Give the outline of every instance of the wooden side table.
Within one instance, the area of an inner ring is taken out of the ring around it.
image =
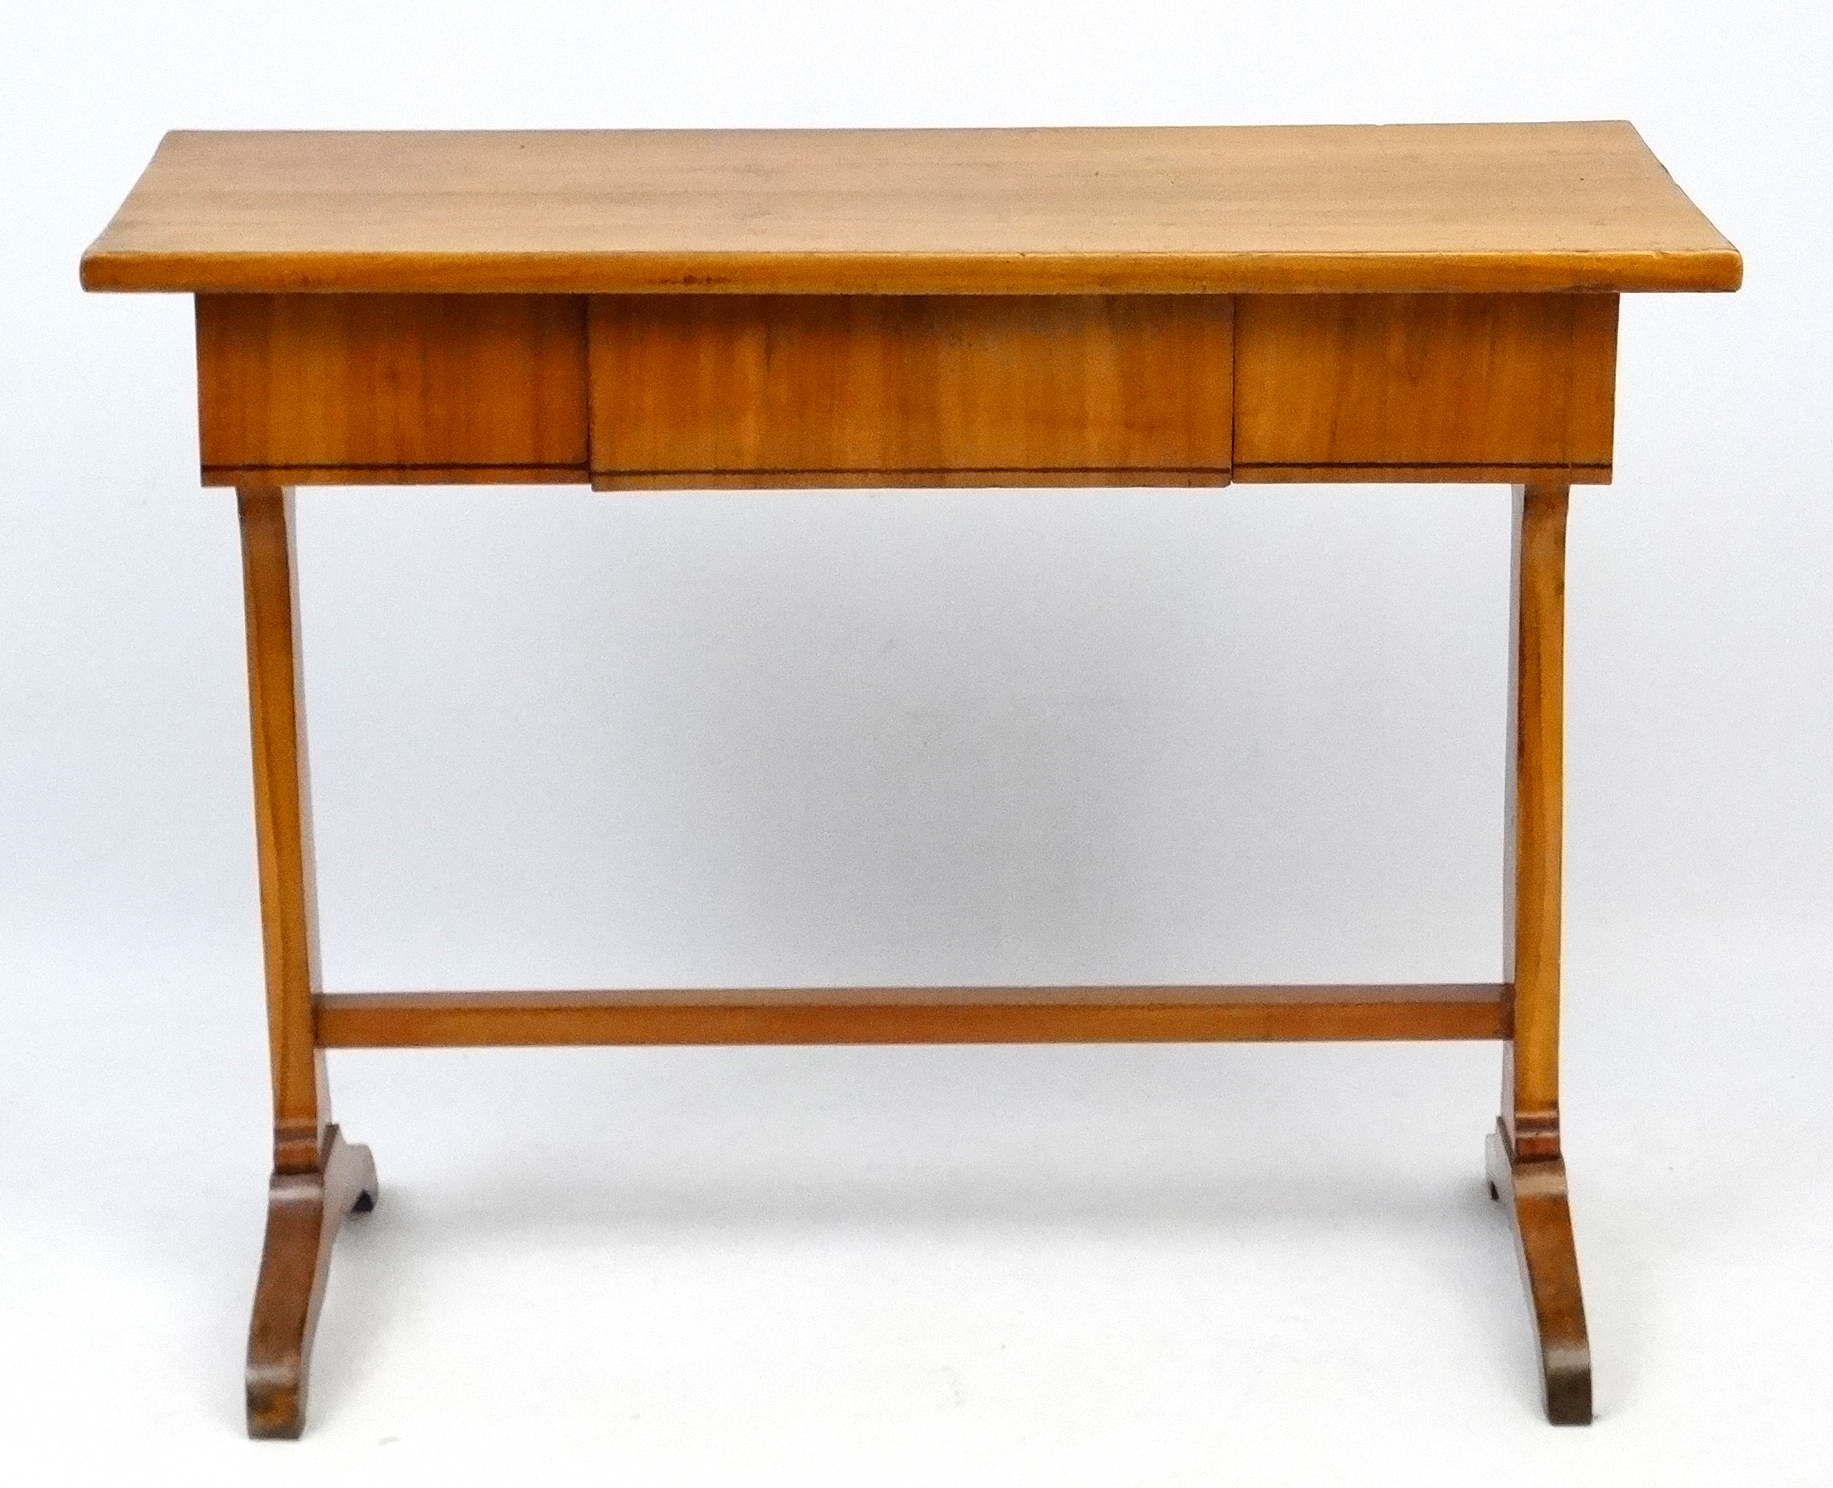
[[[1489,1143],[1489,1183],[1515,1223],[1554,1422],[1591,1418],[1590,1362],[1563,1168],[1558,1108],[1564,541],[1570,487],[1611,479],[1618,294],[1736,289],[1742,262],[1625,123],[1543,125],[828,132],[172,133],[81,266],[86,288],[194,293],[203,483],[236,488],[243,546],[256,811],[274,1102],[274,1171],[247,1363],[249,1431],[291,1437],[303,1428],[308,1352],[337,1228],[378,1196],[372,1158],[331,1123],[324,1054],[328,1048],[468,1045],[1495,1038],[1504,1044],[1503,1109]],[[594,489],[1225,484],[1231,481],[1496,481],[1516,488],[1504,982],[1481,985],[725,988],[450,993],[324,990],[319,984],[289,488],[301,484],[589,482]]]

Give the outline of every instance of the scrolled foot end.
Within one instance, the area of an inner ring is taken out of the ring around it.
[[[248,1435],[257,1439],[296,1439],[303,1433],[311,1348],[329,1267],[332,1246],[346,1214],[371,1210],[380,1193],[369,1148],[344,1143],[335,1125],[325,1132],[320,1163],[315,1170],[274,1173],[270,1181],[267,1226],[250,1327],[245,1380]]]
[[[1514,1161],[1505,1131],[1500,1123],[1488,1139],[1488,1173],[1491,1192],[1507,1210],[1517,1241],[1517,1254],[1529,1299],[1540,1353],[1544,1407],[1550,1424],[1585,1425],[1593,1421],[1591,1360],[1568,1197],[1565,1165],[1561,1157]]]
[[[255,1371],[250,1369],[247,1385],[247,1430],[250,1438],[260,1440],[296,1440],[302,1435],[305,1419],[303,1380],[299,1378],[287,1383],[255,1378]]]

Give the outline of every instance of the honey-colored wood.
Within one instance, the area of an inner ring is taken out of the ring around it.
[[[251,1324],[247,1370],[248,1424],[251,1435],[297,1436],[303,1420],[306,1367],[333,1239],[344,1212],[373,1204],[377,1191],[369,1149],[344,1145],[331,1118],[323,1049],[315,1033],[313,1003],[319,977],[313,864],[290,492],[273,486],[237,490],[243,558],[256,826],[274,1112],[274,1153],[267,1234]]]
[[[572,992],[349,993],[323,994],[315,1001],[317,1037],[326,1048],[510,1045],[794,1044],[1493,1039],[1506,1035],[1507,987],[1495,983],[1355,986],[913,987],[637,990]]]
[[[205,484],[378,483],[407,480],[584,480],[586,470],[585,302],[582,297],[482,295],[205,295],[196,301],[200,442]]]
[[[1507,752],[1503,964],[1513,983],[1512,1027],[1504,1051],[1503,1110],[1488,1145],[1491,1193],[1505,1201],[1515,1226],[1542,1358],[1546,1411],[1554,1424],[1584,1424],[1592,1419],[1590,1359],[1562,1156],[1558,1096],[1563,814],[1563,679],[1565,542],[1570,491],[1562,484],[1515,488],[1511,588],[1512,631]]]
[[[1247,295],[1237,299],[1235,457],[1238,479],[1370,479],[1471,478],[1519,480],[1531,475],[1604,484],[1611,474],[1618,297],[1604,294],[1434,295]]]
[[[440,1045],[1495,1038],[1504,1041],[1504,1092],[1489,1172],[1517,1230],[1552,1420],[1590,1419],[1590,1367],[1560,1141],[1558,1091],[1564,536],[1569,486],[1611,477],[1617,298],[1622,291],[1736,289],[1742,260],[1676,187],[1627,123],[1350,128],[171,135],[80,269],[86,288],[198,292],[200,430],[206,481],[235,483],[242,524],[259,865],[274,1097],[275,1169],[248,1355],[249,1429],[258,1436],[299,1434],[312,1333],[341,1216],[375,1201],[374,1163],[330,1124],[323,1050]],[[1503,982],[1483,985],[841,988],[325,994],[319,989],[288,482],[584,481],[606,488],[1214,483],[1241,480],[1455,480],[1516,482]]]
[[[743,477],[746,485],[824,484],[844,475],[878,484],[932,484],[939,473],[982,484],[1071,474],[1108,484],[1228,479],[1231,411],[1231,300],[1225,296],[615,296],[590,301],[591,464],[601,486]]]
[[[536,133],[172,133],[81,266],[87,289],[184,291],[990,293],[1243,293],[1309,291],[1731,290],[1741,281],[1741,258],[1676,186],[1627,122],[1549,124],[848,131],[747,130]]]
[[[322,1053],[314,1036],[312,999],[319,989],[315,889],[303,699],[297,647],[298,608],[295,584],[290,491],[272,487],[244,487],[237,492],[242,547],[256,831],[274,1114],[274,1169],[279,1174],[317,1170],[331,1114]]]
[[[287,465],[206,467],[202,472],[202,485],[213,487],[269,482],[287,486],[309,485],[354,487],[409,485],[584,485],[586,473],[579,467],[491,465],[428,465]]]
[[[827,470],[742,472],[598,472],[591,479],[594,490],[617,491],[909,488],[938,489],[1059,488],[1142,486],[1172,488],[1226,485],[1227,475],[1214,469],[1070,469],[1036,470],[953,468],[949,469],[901,469],[893,471]]]
[[[1313,465],[1235,467],[1231,479],[1238,484],[1394,484],[1417,483],[1479,485],[1504,485],[1526,481],[1600,485],[1611,483],[1610,467],[1533,466],[1529,465],[1327,464]]]
[[[1525,1160],[1512,1156],[1506,1130],[1500,1122],[1488,1139],[1488,1169],[1490,1194],[1504,1205],[1514,1231],[1524,1284],[1528,1294],[1541,1361],[1543,1401],[1549,1422],[1556,1425],[1589,1425],[1593,1415],[1591,1358],[1569,1204],[1565,1164],[1559,1157]]]
[[[380,1194],[370,1149],[344,1143],[335,1124],[326,1129],[322,1160],[311,1171],[274,1173],[270,1185],[267,1226],[249,1333],[245,1379],[248,1433],[257,1438],[298,1438],[304,1426],[311,1350],[336,1235],[347,1214],[372,1210]]]
[[[1563,688],[1565,541],[1569,493],[1565,486],[1522,486],[1515,491],[1514,551],[1511,607],[1515,614],[1507,801],[1508,821],[1504,968],[1515,989],[1512,1037],[1506,1050],[1502,1120],[1517,1162],[1561,1157],[1558,1096],[1563,825]]]

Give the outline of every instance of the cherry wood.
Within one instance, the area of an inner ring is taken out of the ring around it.
[[[1434,478],[1437,472],[1481,471],[1484,479],[1545,477],[1604,484],[1611,474],[1618,297],[1600,294],[1426,295],[1335,295],[1241,296],[1236,305],[1235,473],[1238,479]]]
[[[1554,1421],[1590,1419],[1589,1359],[1560,1140],[1558,1090],[1564,539],[1570,485],[1611,478],[1618,293],[1737,288],[1742,259],[1675,186],[1627,123],[1400,127],[374,134],[173,133],[81,265],[85,287],[196,292],[203,478],[237,486],[244,564],[256,821],[274,1105],[270,1217],[248,1348],[249,1431],[299,1434],[312,1332],[340,1219],[375,1202],[374,1163],[330,1124],[325,1048],[495,1044],[1457,1038],[1504,1040],[1504,1087],[1490,1176],[1516,1227]],[[604,486],[1196,484],[1230,479],[1514,482],[1503,982],[1482,985],[719,989],[471,993],[322,991],[319,981],[289,482],[580,481]]]
[[[238,491],[243,568],[256,831],[274,1112],[274,1167],[280,1173],[317,1170],[330,1114],[323,1055],[313,1032],[312,997],[319,991],[315,888],[302,681],[298,666],[298,615],[289,491],[272,487],[247,487]]]
[[[882,488],[957,489],[1062,488],[1144,486],[1163,488],[1220,486],[1228,483],[1229,473],[1212,468],[1143,470],[1100,468],[1027,469],[958,467],[937,469],[857,470],[718,471],[613,473],[594,474],[591,485],[599,491],[749,491],[783,489],[877,489]]]
[[[1503,984],[1425,984],[1394,986],[893,987],[509,992],[340,993],[320,995],[315,1004],[317,1037],[326,1048],[508,1045],[793,1044],[1495,1039],[1506,1034],[1509,989]]]
[[[991,485],[1018,474],[1054,481],[1065,474],[1100,483],[1226,482],[1230,463],[1232,302],[1227,296],[720,296],[595,296],[590,310],[591,458],[594,484],[604,488],[687,483],[710,475],[754,486],[827,483],[846,476],[880,485],[931,485],[943,472]]]
[[[273,487],[247,487],[237,490],[243,559],[256,829],[274,1112],[274,1153],[266,1239],[250,1328],[247,1370],[248,1430],[254,1436],[297,1436],[303,1424],[307,1361],[333,1240],[345,1212],[372,1206],[378,1191],[369,1149],[345,1145],[331,1119],[323,1046],[315,1035],[313,1003],[319,976],[309,791],[298,636],[291,491]]]
[[[1085,129],[420,133],[169,133],[118,214],[82,259],[88,289],[297,293],[301,291],[949,293],[1224,293],[1354,291],[1732,290],[1741,282],[1741,258],[1680,190],[1627,122],[1537,124]]]
[[[1314,483],[1353,484],[1412,484],[1510,485],[1528,479],[1543,480],[1562,479],[1577,484],[1609,485],[1612,476],[1607,468],[1551,467],[1517,464],[1342,464],[1278,466],[1272,465],[1236,467],[1231,473],[1232,482],[1244,485]]]
[[[1563,678],[1565,547],[1569,492],[1565,485],[1526,485],[1515,488],[1511,596],[1513,636],[1507,758],[1503,962],[1513,981],[1512,1020],[1504,1055],[1502,1112],[1488,1145],[1491,1193],[1505,1201],[1514,1224],[1542,1357],[1546,1411],[1554,1424],[1584,1424],[1591,1420],[1590,1359],[1561,1147],[1558,1100],[1563,788]]]
[[[204,484],[332,482],[342,484],[452,479],[516,481],[584,480],[587,461],[585,300],[577,296],[441,295],[204,295],[196,300],[200,442]]]
[[[1521,1160],[1560,1158],[1558,1095],[1563,824],[1563,693],[1565,542],[1569,493],[1565,486],[1522,486],[1515,490],[1512,602],[1515,617],[1508,760],[1504,967],[1515,988],[1513,1033],[1506,1053],[1502,1119],[1514,1154]]]
[[[1528,1293],[1540,1356],[1544,1406],[1550,1423],[1557,1425],[1589,1425],[1593,1415],[1591,1360],[1569,1204],[1565,1164],[1559,1157],[1523,1160],[1512,1154],[1506,1129],[1500,1121],[1487,1146],[1490,1194],[1504,1205],[1514,1231],[1524,1284]]]
[[[347,1214],[372,1210],[380,1194],[370,1149],[345,1143],[335,1124],[326,1128],[322,1158],[312,1171],[275,1173],[270,1181],[267,1225],[249,1333],[245,1380],[248,1433],[254,1437],[298,1438],[304,1427],[310,1354],[335,1238]]]

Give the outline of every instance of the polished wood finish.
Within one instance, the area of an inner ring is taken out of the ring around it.
[[[317,1037],[325,1047],[724,1044],[855,1044],[1443,1039],[1498,1039],[1507,1033],[1508,987],[1498,984],[1424,984],[1394,986],[896,987],[449,993],[340,993],[315,1000]]]
[[[619,296],[593,298],[589,316],[593,482],[602,488],[697,482],[710,476],[751,486],[826,484],[845,477],[881,485],[933,485],[943,473],[993,486],[1015,475],[1054,481],[1067,474],[1104,485],[1227,480],[1230,461],[1232,302],[1225,296]]]
[[[248,487],[237,491],[244,573],[245,618],[257,845],[274,1113],[274,1167],[277,1174],[317,1170],[330,1114],[323,1055],[314,1034],[312,998],[319,991],[315,888],[303,698],[297,647],[298,615],[289,491],[271,487]]]
[[[1508,759],[1504,966],[1515,988],[1513,1034],[1506,1054],[1502,1120],[1518,1161],[1561,1157],[1558,1098],[1563,820],[1563,693],[1565,546],[1569,491],[1563,486],[1524,486],[1515,490],[1512,603],[1515,618]]]
[[[299,1433],[310,1341],[339,1221],[375,1199],[374,1164],[330,1125],[324,1049],[521,1044],[802,1043],[1487,1038],[1505,1041],[1504,1090],[1490,1173],[1516,1227],[1554,1421],[1590,1419],[1590,1367],[1558,1124],[1564,537],[1570,486],[1611,478],[1618,294],[1737,288],[1742,259],[1687,200],[1627,123],[1553,125],[1005,130],[170,135],[80,269],[87,288],[197,292],[200,441],[205,481],[236,484],[244,553],[255,796],[276,1134],[268,1232],[249,1343],[249,1429],[258,1436]],[[809,988],[518,992],[323,992],[319,985],[288,483],[589,481],[600,487],[1217,485],[1231,479],[1514,483],[1503,982],[1482,985]]]
[[[260,1438],[298,1438],[304,1426],[310,1354],[335,1239],[346,1214],[371,1211],[380,1195],[370,1149],[344,1143],[335,1124],[326,1129],[322,1158],[312,1171],[275,1173],[270,1182],[267,1226],[249,1334],[245,1379],[248,1434]]]
[[[1211,469],[1140,471],[1136,469],[1066,469],[1054,470],[984,469],[967,467],[939,469],[902,469],[884,472],[861,470],[808,470],[745,472],[724,471],[608,473],[593,476],[592,486],[599,491],[748,491],[794,489],[832,490],[903,488],[942,490],[953,489],[1066,488],[1147,486],[1155,488],[1206,487],[1228,484],[1227,473]]]
[[[316,1038],[313,1001],[319,978],[314,878],[290,491],[273,487],[247,487],[237,490],[242,542],[256,829],[274,1112],[274,1151],[267,1231],[250,1332],[247,1369],[248,1430],[254,1436],[297,1436],[302,1426],[308,1356],[333,1240],[344,1213],[372,1206],[378,1192],[369,1149],[345,1145],[332,1122],[322,1043]]]
[[[1356,295],[1241,296],[1236,309],[1235,469],[1238,479],[1334,479],[1348,472],[1372,479],[1434,478],[1420,472],[1482,471],[1484,478],[1549,478],[1600,483],[1609,481],[1612,455],[1617,312],[1615,295]]]
[[[1591,1419],[1590,1359],[1562,1156],[1558,1104],[1563,814],[1563,683],[1565,547],[1569,492],[1564,485],[1525,485],[1513,491],[1512,622],[1507,758],[1503,960],[1514,987],[1510,1035],[1504,1051],[1502,1112],[1488,1145],[1491,1194],[1504,1200],[1514,1223],[1541,1352],[1546,1412],[1554,1424],[1587,1424]]]
[[[1489,1135],[1487,1152],[1490,1195],[1504,1205],[1514,1231],[1523,1279],[1529,1298],[1540,1356],[1544,1407],[1550,1423],[1557,1425],[1589,1425],[1593,1416],[1591,1358],[1569,1205],[1565,1164],[1559,1157],[1523,1160],[1512,1154],[1504,1125]]]
[[[1549,124],[852,131],[656,131],[521,133],[172,133],[81,266],[89,289],[182,291],[933,294],[1732,290],[1741,282],[1741,258],[1678,188],[1627,122]]]
[[[206,295],[197,296],[196,316],[201,457],[205,484],[364,483],[461,479],[523,482],[584,479],[587,465],[585,309],[584,297],[484,295]]]
[[[1429,484],[1506,485],[1528,479],[1568,479],[1574,484],[1609,484],[1611,476],[1608,469],[1585,470],[1573,467],[1544,467],[1515,464],[1475,465],[1391,464],[1328,464],[1300,466],[1239,466],[1231,473],[1234,484]]]
[[[1610,479],[1617,302],[1613,295],[1203,297],[599,297],[592,302],[590,344],[590,477],[600,489],[858,485],[1223,484],[1233,473],[1241,480]],[[586,475],[588,368],[584,299],[564,296],[220,296],[198,298],[200,420],[205,482],[574,481]]]

